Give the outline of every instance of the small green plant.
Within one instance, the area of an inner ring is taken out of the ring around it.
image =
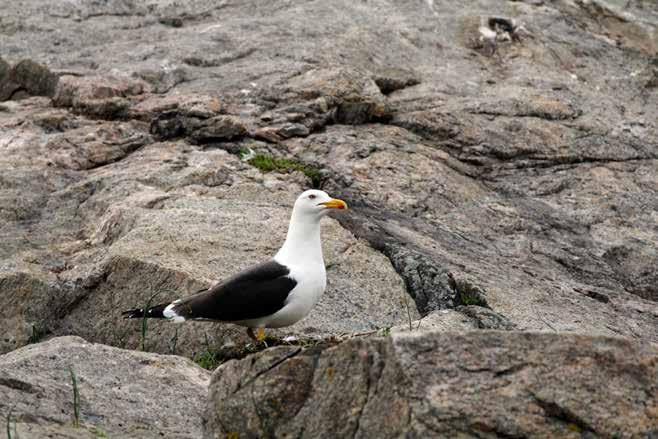
[[[141,321],[140,329],[141,349],[142,351],[146,351],[146,340],[148,325],[148,321],[147,316],[148,310],[151,306],[153,299],[160,293],[154,293],[148,300],[143,308],[143,315]]]
[[[98,438],[108,438],[108,434],[96,426],[92,426],[88,428],[88,431]]]
[[[217,361],[216,357],[216,353],[211,350],[209,338],[207,332],[204,332],[204,341],[205,351],[200,353],[195,353],[193,357],[193,361],[203,368],[209,370],[213,370],[216,365]]]
[[[71,380],[73,391],[73,396],[74,418],[73,424],[77,429],[80,425],[80,396],[77,381],[77,377],[72,367],[69,366],[69,372]]]
[[[14,418],[13,422],[12,421],[12,417],[13,407],[9,410],[8,416],[7,414],[6,426],[7,438],[10,439],[17,439],[18,437],[16,431],[16,422]],[[12,431],[12,423],[13,423],[13,434]]]
[[[321,185],[323,180],[320,170],[310,165],[295,160],[283,158],[279,158],[264,154],[257,154],[248,160],[248,163],[257,168],[263,172],[270,172],[275,171],[285,173],[296,171],[300,171],[310,180],[313,187],[318,189]]]
[[[489,307],[485,297],[485,293],[478,287],[463,279],[456,279],[450,274],[449,281],[450,285],[455,293],[455,297],[456,305],[463,305],[467,306],[471,305],[475,305],[483,307]]]
[[[32,324],[32,332],[28,340],[28,344],[32,344],[37,343],[47,334],[47,330],[46,329],[43,325],[39,324]]]
[[[203,352],[194,356],[193,361],[201,367],[207,370],[213,370],[217,368],[222,362],[215,353],[209,350]]]
[[[463,282],[458,289],[459,298],[460,302],[464,305],[474,305],[486,307],[487,303],[483,296],[482,292],[477,288],[466,282]]]
[[[385,327],[380,329],[380,335],[384,337],[388,337],[389,336],[391,332],[391,328],[389,327]]]
[[[238,151],[238,155],[241,160],[247,160],[247,161],[255,155],[254,151],[250,148],[246,147],[240,147]]]
[[[194,355],[193,361],[203,368],[209,370],[213,370],[217,368],[223,362],[220,354],[216,351],[211,348],[211,344],[207,332],[204,332],[204,339],[205,351]]]
[[[234,359],[240,359],[257,352],[264,350],[267,346],[294,345],[309,347],[315,346],[318,342],[313,340],[306,340],[302,339],[292,343],[273,337],[266,337],[265,343],[251,343],[243,345],[236,345],[230,344],[215,348],[212,347],[206,332],[205,348],[202,352],[196,353],[193,357],[193,361],[203,368],[209,370],[214,370],[219,366],[229,360]]]

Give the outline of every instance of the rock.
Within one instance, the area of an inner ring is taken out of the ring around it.
[[[131,102],[130,117],[148,122],[152,121],[153,119],[170,113],[191,118],[205,119],[209,119],[220,114],[224,109],[222,102],[217,98],[210,96],[194,94],[183,95],[177,94],[172,96],[152,94],[145,94],[141,96],[138,96]]]
[[[485,307],[474,305],[469,305],[467,306],[461,306],[455,309],[470,318],[475,322],[475,328],[480,329],[509,330],[515,329],[516,325],[508,320],[507,318]]]
[[[331,102],[331,106],[335,107],[333,118],[336,123],[347,124],[361,124],[372,121],[387,120],[390,116],[391,110],[387,105],[383,96],[376,84],[364,71],[340,68],[336,69],[324,69],[312,70],[292,79],[286,84],[288,93],[287,99],[302,99],[306,100],[322,98],[326,101]]]
[[[47,67],[28,59],[19,62],[10,68],[8,63],[0,59],[0,101],[4,101],[10,99],[20,99],[31,96],[52,96],[55,92],[55,88],[58,82],[58,77],[50,71]]]
[[[9,273],[5,272],[0,273],[0,287],[9,304],[0,311],[3,333],[0,339],[0,353],[5,353],[39,340],[48,332],[48,325],[52,323],[52,311],[55,306],[56,296],[47,283],[47,279],[43,277],[32,276],[26,273]]]
[[[279,134],[279,129],[272,127],[266,127],[264,128],[260,128],[255,131],[254,136],[257,139],[261,139],[271,143],[276,143],[281,142],[282,138]]]
[[[189,74],[187,70],[181,67],[168,65],[168,63],[163,63],[163,65],[155,66],[135,71],[134,76],[143,80],[150,85],[154,93],[166,93],[183,83],[189,80]]]
[[[63,76],[60,80],[53,99],[54,106],[71,107],[76,112],[90,116],[106,119],[113,119],[123,117],[127,115],[130,104],[126,97],[142,94],[146,88],[143,82],[124,77],[114,76],[79,77],[75,76]]]
[[[65,168],[78,170],[85,169],[91,169],[119,161],[140,147],[153,142],[153,140],[149,135],[144,133],[144,128],[139,123],[130,122],[115,124],[103,124],[93,129],[86,127],[70,130],[60,135],[51,136],[45,147],[52,162],[57,165]]]
[[[0,83],[4,83],[5,79],[5,78],[8,74],[11,68],[10,64],[0,57]]]
[[[603,258],[617,275],[620,281],[625,287],[629,291],[645,299],[658,302],[658,273],[655,269],[658,264],[658,255],[645,246],[641,245],[636,246],[628,244],[616,247],[612,247],[603,254]]]
[[[451,283],[451,276],[449,272],[439,269],[420,254],[406,249],[387,247],[386,252],[396,268],[403,278],[409,292],[420,312],[424,314],[434,310],[452,308],[459,302],[455,289]]]
[[[237,433],[246,437],[423,437],[434,436],[575,437],[586,436],[649,437],[658,431],[657,398],[658,351],[655,346],[621,339],[576,335],[481,331],[464,333],[428,332],[395,335],[385,338],[354,339],[335,347],[303,349],[288,347],[273,348],[245,360],[229,362],[217,369],[212,378],[204,428],[204,438],[218,438]]]
[[[454,309],[446,309],[433,311],[417,320],[412,320],[408,319],[407,322],[379,331],[380,336],[389,333],[400,333],[409,332],[416,333],[430,331],[450,331],[454,332],[459,331],[469,331],[481,329],[510,330],[517,329],[515,325],[503,316],[488,308],[475,305],[469,305],[467,306],[459,306]]]
[[[302,159],[326,164],[330,177],[325,187],[334,190],[347,187],[353,208],[350,215],[340,218],[343,225],[387,255],[404,279],[421,313],[458,305],[450,288],[430,286],[440,280],[434,273],[451,273],[481,290],[489,307],[525,330],[576,330],[588,333],[644,337],[656,341],[655,304],[640,299],[652,297],[649,274],[642,263],[633,275],[629,266],[617,263],[605,251],[622,243],[647,264],[655,246],[652,231],[631,245],[633,233],[629,229],[617,237],[610,234],[618,221],[627,221],[639,230],[649,220],[644,212],[620,196],[632,187],[647,187],[643,176],[655,174],[655,161],[639,145],[630,149],[596,146],[599,152],[610,157],[611,163],[579,158],[574,146],[572,161],[581,163],[541,165],[518,150],[500,150],[495,154],[498,165],[486,165],[488,159],[466,158],[455,160],[463,151],[460,138],[464,133],[480,129],[474,124],[450,133],[442,120],[435,130],[424,130],[420,136],[404,128],[368,125],[354,129],[344,126],[331,126],[304,139],[295,138],[284,141],[287,149]],[[595,288],[611,298],[610,305],[574,291]],[[562,193],[575,190],[579,192],[577,207],[565,201]],[[574,174],[577,169],[591,176],[588,184]],[[589,214],[596,215],[603,223],[589,227]],[[490,145],[497,140],[494,134],[476,141]],[[602,182],[606,188],[594,189],[593,181]],[[448,152],[431,146],[443,142]],[[538,160],[558,160],[549,154]],[[517,168],[502,171],[506,163]],[[620,176],[638,175],[629,181]],[[492,178],[486,169],[496,169]],[[489,154],[480,149],[481,158]],[[636,154],[647,154],[643,160]],[[415,266],[428,267],[420,271]]]
[[[391,327],[388,332],[393,333],[397,333],[410,332],[415,333],[423,331],[468,331],[478,329],[475,321],[464,314],[452,309],[445,309],[431,312],[418,320],[408,320],[405,323]],[[378,335],[387,335],[387,330],[382,330]]]
[[[119,349],[89,342],[77,337],[61,337],[42,343],[31,345],[0,357],[0,387],[3,393],[0,408],[4,420],[11,413],[8,423],[20,438],[63,437],[102,437],[157,438],[161,437],[196,438],[201,434],[201,412],[210,374],[187,359]],[[79,427],[74,427],[74,390],[70,370],[75,375],[79,397]]]
[[[387,95],[395,91],[419,84],[420,80],[415,72],[406,69],[398,68],[388,68],[386,69],[382,69],[377,72],[374,77],[375,82],[383,94]]]
[[[191,132],[190,136],[191,140],[199,144],[217,141],[231,140],[243,136],[247,133],[247,129],[242,121],[237,118],[230,116],[217,116],[201,123],[198,127]]]
[[[309,130],[305,125],[294,123],[290,123],[292,124],[287,124],[278,129],[278,134],[285,138],[296,137],[304,137],[309,135]]]

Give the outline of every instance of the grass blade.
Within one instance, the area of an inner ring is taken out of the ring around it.
[[[7,416],[6,426],[7,438],[10,439],[16,439],[16,424],[14,421],[14,433],[12,436],[11,425],[11,418],[13,410],[13,406],[9,411],[8,415]]]
[[[77,377],[71,366],[69,366],[69,372],[71,380],[73,391],[74,418],[74,422],[73,423],[74,427],[78,428],[80,424],[80,398],[77,381]]]

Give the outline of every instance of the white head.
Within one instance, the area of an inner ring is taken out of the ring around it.
[[[306,264],[314,261],[323,264],[320,234],[320,219],[333,209],[348,209],[344,201],[332,198],[325,192],[318,190],[307,190],[298,197],[294,205],[286,239],[282,247],[276,255],[274,260],[287,265],[299,263]]]
[[[330,197],[325,191],[311,189],[304,192],[298,197],[294,205],[293,212],[293,216],[307,220],[316,219],[318,221],[332,209],[347,209],[347,205],[344,201]]]

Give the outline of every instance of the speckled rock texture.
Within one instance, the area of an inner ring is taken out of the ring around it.
[[[272,335],[343,339],[346,334],[403,334],[428,330],[454,333],[492,329],[617,338],[658,343],[658,6],[654,0],[379,0],[360,1],[126,0],[0,0],[0,353],[53,337],[77,335],[91,342],[129,349],[141,349],[140,321],[122,321],[121,310],[189,295],[275,253],[284,238],[291,206],[300,191],[317,186],[348,202],[350,210],[323,220],[323,243],[328,276],[328,290],[309,317]],[[191,323],[179,326],[156,320],[148,325],[144,347],[151,352],[189,356],[248,343],[244,330],[228,324]],[[257,164],[262,157],[277,159],[273,170]]]
[[[206,398],[209,373],[188,359],[180,357],[125,350],[103,345],[90,343],[78,337],[59,337],[45,342],[28,346],[0,356],[0,411],[3,415],[3,428],[7,423],[12,430],[16,430],[16,438],[30,439],[71,437],[76,438],[110,437],[133,438],[198,438],[201,434],[200,414]],[[75,377],[78,396],[78,426],[75,425],[74,390],[71,371]]]
[[[341,437],[370,438],[483,437],[571,438],[594,437],[640,438],[658,435],[658,349],[653,345],[623,339],[577,335],[487,331],[454,333],[448,332],[419,331],[385,338],[354,339],[332,348],[318,348],[302,351],[292,348],[274,348],[244,360],[228,362],[216,370],[212,378],[204,431],[205,439],[220,439],[236,433],[245,438],[272,437],[328,438]]]
[[[117,318],[119,309],[145,304],[156,292],[158,301],[189,294],[273,253],[283,238],[288,210],[298,191],[318,184],[351,203],[351,212],[326,222],[324,241],[330,279],[327,294],[313,316],[288,332],[317,336],[394,326],[436,310],[472,305],[488,307],[523,330],[570,331],[658,340],[658,307],[656,303],[657,205],[656,4],[648,1],[472,2],[467,6],[452,1],[294,2],[278,6],[256,2],[195,2],[70,1],[7,3],[0,30],[4,35],[0,81],[5,92],[0,114],[0,187],[1,245],[0,284],[11,305],[3,307],[2,352],[24,345],[34,333],[79,334],[93,341],[135,348],[138,328]],[[155,322],[151,349],[171,353],[164,339],[181,336],[183,353],[245,339],[234,327],[193,324],[179,330]],[[243,158],[263,153],[296,161],[317,171],[313,179],[296,172],[262,172]],[[473,301],[461,288],[478,293]]]

